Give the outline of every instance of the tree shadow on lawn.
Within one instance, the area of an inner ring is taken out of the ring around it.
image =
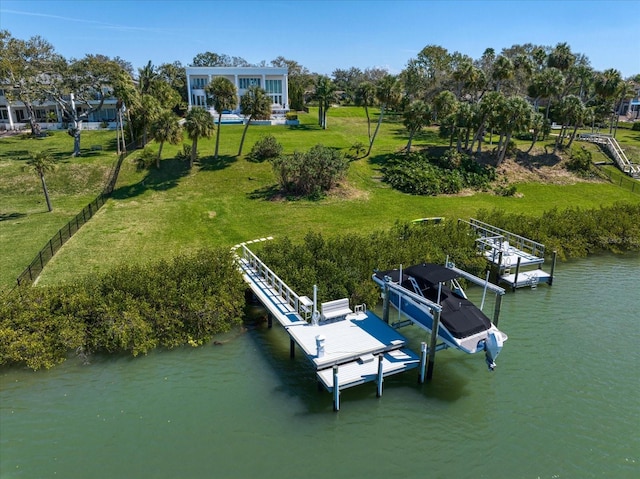
[[[260,188],[254,190],[254,191],[247,193],[247,198],[254,200],[270,201],[280,197],[281,191],[278,184],[267,186]]]
[[[144,178],[138,183],[117,188],[113,192],[111,196],[116,199],[128,199],[143,194],[146,190],[161,191],[165,191],[178,186],[181,178],[187,176],[190,172],[188,160],[175,159],[166,159],[161,161],[161,168],[157,169],[154,164],[147,172]]]
[[[551,167],[555,166],[563,160],[560,156],[549,153],[547,153],[545,147],[545,153],[537,154],[533,155],[522,151],[518,151],[514,160],[518,164],[530,170],[537,169],[543,167]]]
[[[202,171],[218,171],[226,168],[230,166],[237,161],[237,157],[229,155],[219,155],[217,159],[214,158],[214,156],[208,156],[200,158],[199,161],[200,167],[198,168]]]
[[[18,219],[26,216],[26,214],[22,213],[0,213],[0,221],[6,221]]]

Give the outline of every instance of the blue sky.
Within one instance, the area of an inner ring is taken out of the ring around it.
[[[271,60],[281,55],[299,62],[311,71],[329,75],[337,68],[382,67],[398,74],[425,45],[434,44],[478,58],[488,46],[500,52],[502,48],[524,43],[547,45],[567,42],[574,52],[585,54],[597,71],[615,67],[626,77],[640,73],[640,0],[589,1],[585,0],[491,1],[471,0],[461,1],[291,0],[287,1],[157,0],[93,0],[71,1],[43,0],[0,0],[0,28],[9,30],[14,37],[25,39],[35,35],[44,36],[65,58],[79,58],[88,53],[118,56],[132,63],[136,69],[151,61],[155,65],[179,60],[187,66],[196,54],[208,51],[242,57],[252,63]]]

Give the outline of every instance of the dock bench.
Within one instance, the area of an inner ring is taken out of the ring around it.
[[[343,298],[341,299],[335,300],[327,302],[321,304],[321,314],[323,320],[329,320],[334,319],[345,316],[353,312],[349,306],[349,302],[348,298]]]

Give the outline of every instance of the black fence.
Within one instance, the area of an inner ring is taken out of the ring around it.
[[[115,187],[121,166],[128,153],[122,153],[109,174],[109,179],[105,187],[101,193],[78,214],[55,234],[40,251],[25,270],[21,273],[17,279],[17,286],[32,284],[42,271],[47,263],[55,254],[80,228],[83,225],[92,218],[105,203]],[[135,148],[135,143],[126,146],[128,152]]]
[[[600,171],[608,178],[610,182],[628,190],[636,194],[640,194],[640,181],[633,178],[618,170],[601,169],[601,167]]]

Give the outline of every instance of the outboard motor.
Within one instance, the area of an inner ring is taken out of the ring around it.
[[[487,364],[490,371],[494,370],[496,366],[495,360],[499,354],[503,346],[503,334],[499,331],[489,331],[486,338],[485,343],[485,359]]]

